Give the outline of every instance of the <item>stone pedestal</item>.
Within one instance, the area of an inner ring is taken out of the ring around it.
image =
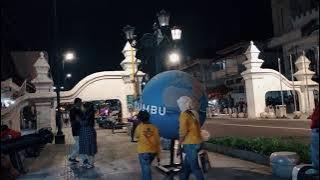
[[[35,104],[37,112],[37,129],[48,127],[53,127],[54,124],[55,126],[55,121],[53,121],[52,116],[54,114],[54,110],[51,102],[39,102],[35,103]]]
[[[279,177],[284,178],[291,178],[293,168],[299,163],[300,159],[298,155],[294,152],[275,152],[271,154],[270,159],[270,164],[272,168],[272,174]]]
[[[300,119],[300,118],[302,114],[300,111],[295,111],[294,113],[293,111],[294,117],[292,118],[296,119]]]
[[[286,106],[287,105],[276,105],[276,117],[279,118],[286,118],[287,117]]]

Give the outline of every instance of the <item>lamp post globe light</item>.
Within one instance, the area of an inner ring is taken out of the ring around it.
[[[175,25],[171,30],[169,26],[170,14],[164,10],[161,10],[157,15],[158,23],[153,23],[153,33],[144,33],[140,39],[136,39],[137,37],[134,32],[135,28],[129,25],[125,26],[123,30],[126,39],[131,45],[137,49],[137,56],[141,54],[141,59],[144,64],[147,60],[154,70],[150,70],[149,76],[151,78],[157,74],[162,72],[166,70],[166,68],[164,68],[165,60],[171,61],[170,58],[168,60],[168,49],[176,48],[176,44],[181,38],[182,30]],[[173,61],[180,61],[180,55],[176,54],[172,58]],[[169,61],[167,64],[171,64]],[[141,51],[141,53],[138,52]]]
[[[175,40],[180,40],[181,39],[182,31],[181,29],[176,26],[171,29],[172,39]]]
[[[172,52],[169,56],[169,62],[173,65],[177,65],[180,61],[180,55],[176,52]]]
[[[75,59],[75,54],[74,53],[70,51],[71,52],[66,52],[64,56],[66,56],[63,58],[67,61],[71,61]]]

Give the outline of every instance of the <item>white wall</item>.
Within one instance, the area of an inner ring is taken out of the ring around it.
[[[113,99],[119,99],[121,103],[123,115],[123,118],[127,118],[130,117],[127,106],[127,95],[133,95],[133,84],[124,80],[126,76],[125,71],[103,71],[105,72],[100,72],[92,74],[86,77],[79,82],[74,88],[69,91],[65,91],[61,92],[61,102],[73,102],[76,97],[80,98],[84,101],[102,100]],[[142,74],[138,74],[139,77]],[[141,85],[139,83],[139,88]]]
[[[266,108],[265,97],[266,93],[270,91],[282,91],[295,90],[298,94],[300,110],[304,113],[310,113],[314,107],[314,96],[312,92],[319,89],[319,84],[311,80],[311,78],[314,73],[308,69],[310,62],[306,57],[302,55],[296,60],[295,64],[298,70],[294,75],[298,80],[293,82],[285,78],[282,74],[277,71],[270,69],[264,69],[260,68],[264,60],[258,58],[260,52],[251,40],[251,42],[245,54],[248,60],[243,63],[246,67],[246,71],[241,73],[245,81],[246,91],[248,110],[248,118],[256,118],[260,117],[260,113],[264,112],[265,106]]]

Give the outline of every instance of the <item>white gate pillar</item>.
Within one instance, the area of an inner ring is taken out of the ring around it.
[[[251,41],[249,46],[245,53],[247,60],[242,63],[246,67],[245,71],[241,73],[245,81],[246,93],[247,106],[248,118],[254,118],[259,117],[260,113],[265,111],[264,110],[266,105],[265,104],[265,93],[266,93],[263,88],[263,77],[260,73],[259,75],[261,65],[264,61],[263,60],[258,58],[260,52],[257,48],[253,43],[253,41]]]
[[[299,100],[301,99],[300,104],[300,110],[304,113],[312,113],[315,106],[314,99],[314,95],[313,91],[319,88],[318,84],[312,80],[312,75],[313,77],[316,73],[308,69],[311,62],[303,53],[301,56],[299,56],[295,63],[295,67],[296,66],[298,70],[294,75],[297,79],[299,81],[300,89],[302,93],[302,97]]]
[[[55,114],[54,99],[56,95],[53,91],[53,83],[52,79],[49,78],[48,74],[50,66],[44,56],[44,52],[40,52],[40,56],[34,65],[34,66],[36,70],[37,74],[36,78],[31,81],[35,86],[37,92],[30,94],[31,98],[35,103],[37,114],[37,129],[49,127],[51,127],[54,131],[56,127],[55,118]]]

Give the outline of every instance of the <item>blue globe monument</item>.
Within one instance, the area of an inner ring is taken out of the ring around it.
[[[200,122],[202,126],[206,118],[206,110],[208,102],[206,95],[205,90],[201,83],[196,79],[187,73],[181,71],[175,70],[163,72],[153,77],[146,85],[142,93],[141,101],[138,105],[138,109],[142,110],[142,109],[146,110],[150,113],[150,117],[151,123],[155,125],[159,129],[161,137],[168,139],[179,139],[179,119],[180,111],[177,104],[177,100],[182,96],[188,96],[194,100],[194,105],[200,116]]]

